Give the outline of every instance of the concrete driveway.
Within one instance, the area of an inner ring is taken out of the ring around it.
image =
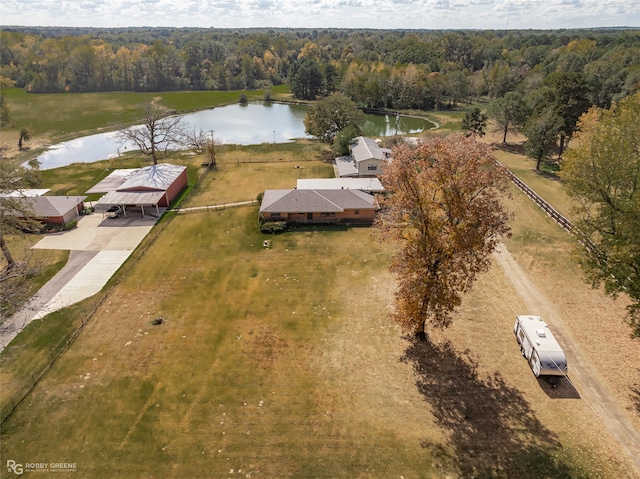
[[[53,249],[91,251],[103,251],[134,250],[142,240],[146,236],[157,220],[157,218],[149,216],[143,217],[137,217],[103,218],[102,214],[97,213],[81,217],[76,228],[65,232],[50,234],[46,236],[33,247],[37,249]]]
[[[72,251],[67,264],[46,284],[34,296],[23,309],[7,320],[0,328],[0,352],[4,349],[26,325],[35,319],[42,319],[48,314],[83,300],[99,292],[149,232],[157,221],[157,217],[130,216],[126,218],[104,218],[99,212],[91,215],[81,217],[76,228],[69,231],[47,235],[32,248],[39,249],[59,249]]]

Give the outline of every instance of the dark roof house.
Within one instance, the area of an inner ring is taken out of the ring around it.
[[[291,223],[370,223],[374,220],[375,214],[379,207],[374,196],[359,190],[336,189],[332,190],[295,189],[291,190],[265,190],[260,210],[260,215],[263,220],[284,221]]]
[[[84,200],[87,196],[30,196],[19,199],[19,201],[25,202],[33,213],[32,218],[46,224],[58,224],[63,225],[74,219],[84,211]]]

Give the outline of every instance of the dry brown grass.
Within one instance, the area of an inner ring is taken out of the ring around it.
[[[27,461],[42,456],[77,462],[86,477],[231,477],[231,473],[261,477],[515,477],[634,478],[629,462],[588,403],[568,393],[559,398],[542,382],[537,381],[521,356],[511,330],[515,314],[523,312],[524,302],[498,265],[480,278],[450,329],[430,333],[431,343],[413,343],[388,320],[387,312],[392,306],[394,283],[386,268],[394,245],[379,245],[366,229],[316,231],[307,228],[274,237],[271,249],[262,248],[254,208],[176,217],[149,251],[109,297],[85,331],[2,432],[3,453]],[[633,392],[638,386],[637,367],[638,345],[630,340],[621,319],[623,305],[584,285],[570,254],[570,237],[514,191],[514,237],[506,245],[535,285],[564,316],[575,340],[586,351],[636,425],[640,423]],[[238,165],[218,184],[220,172],[193,202],[209,202],[208,195],[262,187],[260,165]],[[286,185],[301,172],[273,167]],[[159,315],[167,321],[158,327],[150,323]]]

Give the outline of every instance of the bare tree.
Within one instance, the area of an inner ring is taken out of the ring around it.
[[[210,141],[210,136],[211,132],[200,129],[201,130],[196,130],[195,125],[192,132],[186,132],[184,143],[184,146],[198,152],[204,151],[206,143]]]
[[[216,142],[214,139],[210,139],[204,146],[204,151],[207,157],[208,161],[208,167],[215,170],[217,169],[216,148]]]
[[[27,252],[16,257],[11,250],[6,237],[25,234],[29,232],[39,231],[41,227],[40,223],[32,219],[33,214],[28,202],[23,197],[14,194],[26,187],[34,185],[34,172],[26,169],[10,160],[4,159],[0,164],[0,248],[3,260],[0,264],[0,317],[4,317],[22,303],[28,291],[28,278],[34,274],[39,267],[32,261],[32,255]]]
[[[220,143],[214,136],[213,131],[198,130],[194,127],[193,131],[186,134],[185,139],[185,146],[198,152],[202,152],[206,155],[207,161],[203,162],[203,166],[207,166],[212,169],[216,169],[217,165],[216,156],[216,146]]]
[[[21,308],[29,298],[31,291],[29,279],[41,272],[43,266],[41,261],[37,260],[34,256],[33,251],[27,248],[23,251],[18,251],[17,254],[19,260],[15,262],[13,267],[5,266],[0,272],[0,324],[4,324],[4,321]]]
[[[188,136],[182,115],[171,116],[169,110],[164,106],[151,102],[147,102],[144,106],[144,117],[143,124],[130,127],[121,130],[116,134],[116,138],[123,144],[129,142],[134,143],[143,154],[151,155],[154,164],[158,164],[158,151],[163,151],[166,155],[166,151],[172,147],[180,148],[184,146]]]

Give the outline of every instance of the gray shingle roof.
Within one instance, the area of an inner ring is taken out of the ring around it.
[[[335,162],[339,172],[340,177],[358,176],[358,169],[354,160],[353,156],[349,155],[335,158]]]
[[[377,209],[375,198],[371,195],[358,190],[298,190],[265,190],[260,211],[262,213],[302,213],[325,212],[341,212],[347,209]]]
[[[47,217],[62,216],[78,206],[77,205],[83,202],[86,196],[34,196],[22,199],[29,204],[33,212],[35,217]]]
[[[370,138],[360,136],[356,138],[356,143],[352,146],[351,151],[356,163],[372,159],[382,160],[386,158],[390,150],[381,148],[376,142],[376,141]]]

